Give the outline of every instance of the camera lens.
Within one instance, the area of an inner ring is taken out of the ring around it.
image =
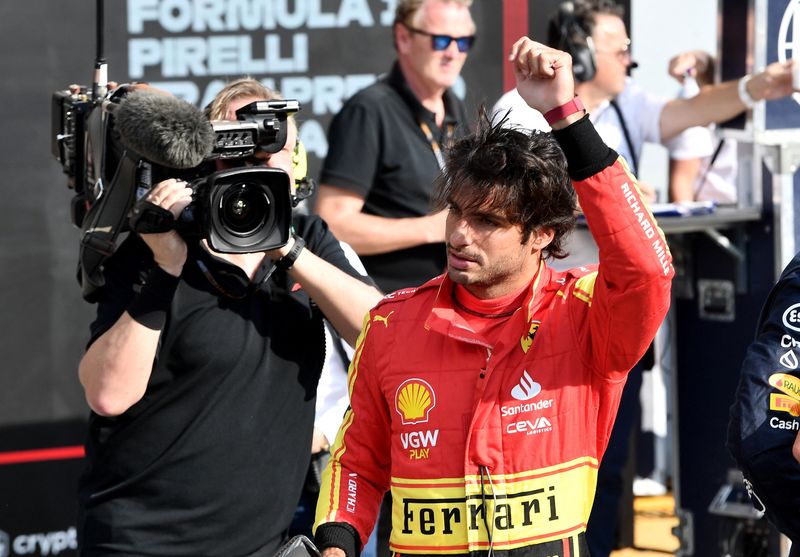
[[[263,228],[270,214],[270,201],[264,189],[258,185],[246,183],[242,183],[233,185],[225,191],[219,200],[219,214],[222,224],[229,233],[242,237],[250,236]]]
[[[252,253],[270,250],[283,245],[288,241],[292,215],[291,184],[290,176],[282,170],[264,167],[241,167],[214,172],[196,186],[196,203],[198,210],[198,217],[202,225],[201,235],[207,238],[212,249],[224,253]]]

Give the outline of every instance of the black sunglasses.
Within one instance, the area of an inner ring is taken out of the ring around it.
[[[404,25],[407,29],[413,33],[431,37],[432,50],[437,51],[444,51],[449,47],[452,41],[455,41],[459,52],[468,52],[474,44],[476,37],[474,35],[459,37],[453,37],[449,35],[438,34],[434,34],[408,25]]]

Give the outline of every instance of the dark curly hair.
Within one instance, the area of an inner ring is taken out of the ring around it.
[[[447,151],[445,169],[436,186],[432,204],[436,210],[444,209],[452,199],[457,199],[462,209],[474,209],[487,206],[502,213],[512,225],[520,225],[523,232],[522,243],[526,242],[534,231],[543,228],[551,228],[554,232],[554,239],[543,251],[544,257],[563,258],[567,256],[562,243],[575,224],[576,196],[568,175],[565,156],[550,133],[534,132],[530,135],[516,129],[504,127],[506,117],[493,124],[487,114],[485,108],[481,106],[477,131],[456,141]]]

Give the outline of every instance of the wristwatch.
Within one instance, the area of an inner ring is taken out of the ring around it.
[[[278,260],[275,264],[275,268],[285,271],[291,269],[302,250],[306,247],[306,243],[303,238],[296,234],[293,233],[294,243],[289,252]]]

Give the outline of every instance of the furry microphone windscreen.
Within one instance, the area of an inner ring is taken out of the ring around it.
[[[192,168],[198,165],[212,152],[214,145],[214,132],[211,124],[201,110],[191,104],[176,97],[152,92],[134,91],[125,96],[113,111],[114,124],[122,144],[146,159],[159,165],[180,169]]]

